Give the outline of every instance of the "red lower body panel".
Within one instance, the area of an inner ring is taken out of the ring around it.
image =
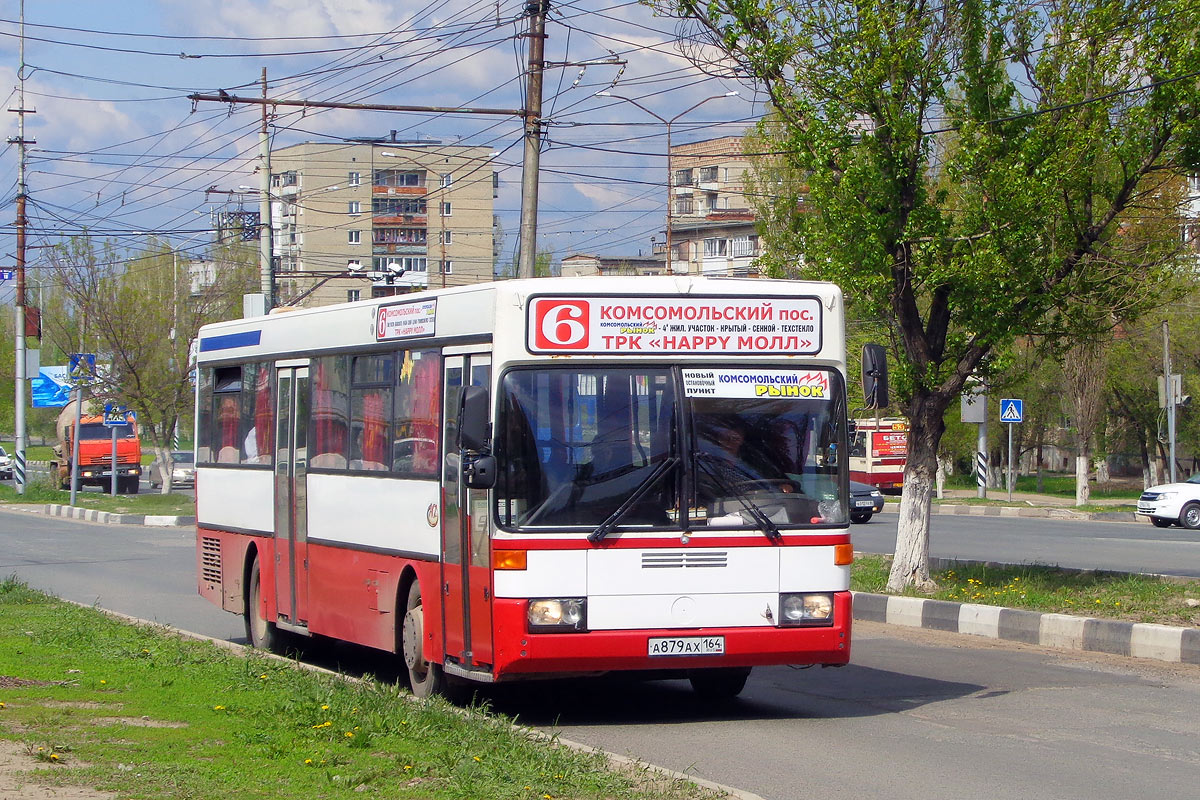
[[[495,638],[494,674],[498,680],[505,676],[628,670],[659,670],[776,665],[846,664],[850,657],[851,610],[852,596],[850,592],[837,592],[835,596],[834,626],[815,628],[775,627],[600,631],[554,634],[526,632],[526,600],[496,599],[494,604]],[[649,657],[647,653],[649,637],[725,636],[725,654],[716,656]]]

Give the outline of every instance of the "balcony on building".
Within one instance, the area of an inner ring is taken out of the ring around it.
[[[426,192],[426,172],[421,170],[383,169],[375,169],[373,178],[372,191],[373,196],[424,196]]]
[[[720,188],[719,179],[719,168],[715,166],[710,167],[704,167],[699,169],[699,177],[698,188],[703,191],[716,191]]]

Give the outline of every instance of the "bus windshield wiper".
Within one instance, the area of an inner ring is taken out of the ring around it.
[[[680,458],[676,456],[669,456],[656,467],[638,486],[616,510],[591,533],[587,537],[590,542],[595,543],[601,542],[624,515],[643,497],[651,490],[658,481],[680,462]]]
[[[718,485],[722,489],[730,496],[734,497],[753,518],[756,523],[762,528],[767,538],[773,541],[779,541],[782,537],[778,528],[762,510],[757,504],[736,489],[725,476],[721,475],[713,463],[717,458],[709,453],[697,452],[695,456],[696,462]]]

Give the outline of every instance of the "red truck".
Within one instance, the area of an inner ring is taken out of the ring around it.
[[[103,415],[84,414],[80,419],[78,486],[93,485],[107,488],[111,485],[112,467],[112,428],[104,425]],[[136,421],[131,420],[129,425],[116,427],[117,434],[116,455],[117,492],[125,494],[137,494],[142,473],[141,444]],[[50,462],[51,472],[62,489],[70,489],[71,461],[74,451],[74,433],[75,411],[73,401],[60,414],[57,425],[58,441],[54,448],[55,459]]]

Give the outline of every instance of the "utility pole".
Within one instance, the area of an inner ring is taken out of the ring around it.
[[[533,277],[536,257],[536,238],[540,152],[542,135],[542,98],[546,15],[549,7],[549,0],[529,0],[525,10],[530,17],[529,40],[529,51],[524,133],[524,153],[522,179],[521,212],[517,276],[523,278]]]
[[[12,110],[18,114],[18,135],[15,139],[9,138],[8,142],[18,144],[19,173],[16,202],[16,244],[15,347],[14,444],[14,485],[19,494],[25,493],[27,483],[26,468],[26,418],[25,414],[27,369],[26,317],[26,229],[27,225],[26,208],[27,189],[26,180],[26,145],[36,143],[25,138],[25,110],[24,75],[24,0],[20,2],[19,70],[18,108]]]
[[[267,71],[264,66],[261,77],[263,104],[261,108],[260,151],[260,227],[259,231],[260,257],[260,290],[264,298],[264,312],[269,313],[274,306],[275,290],[275,279],[272,258],[272,227],[270,194],[271,186],[270,148],[267,105],[265,101],[267,97]]]
[[[1169,328],[1168,323],[1165,319],[1162,324],[1163,337],[1164,393],[1168,424],[1169,462],[1169,483],[1176,483],[1176,454],[1175,450],[1176,440],[1176,396],[1171,366],[1169,343]]]

